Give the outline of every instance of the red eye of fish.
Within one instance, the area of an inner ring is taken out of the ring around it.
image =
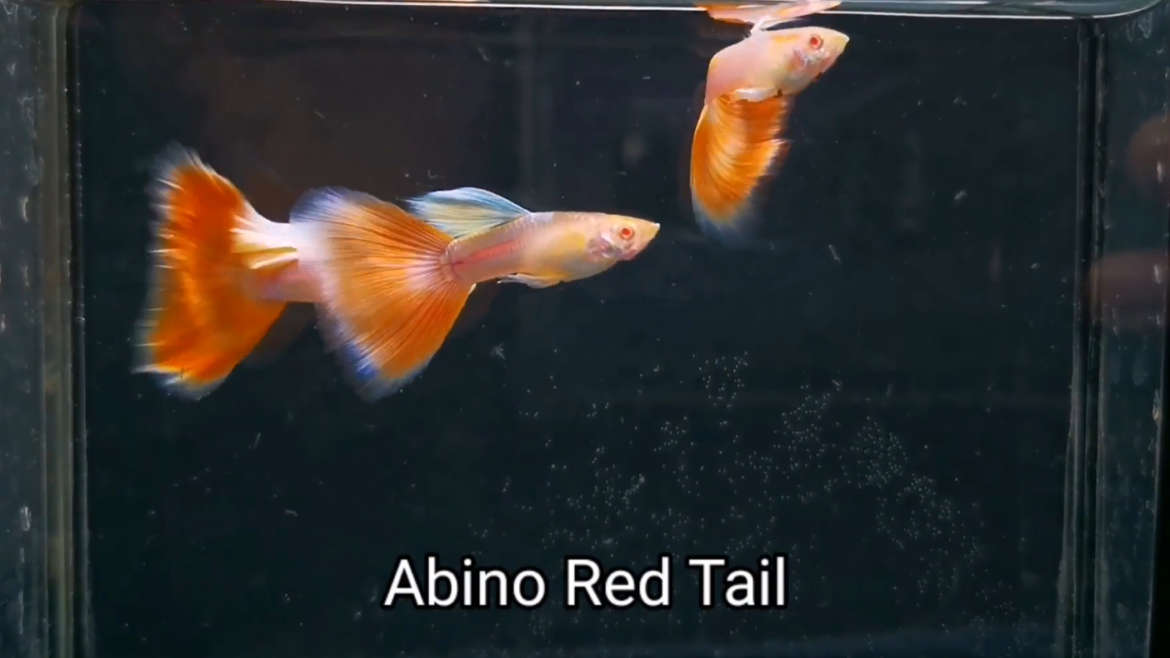
[[[635,231],[631,228],[627,226],[623,227],[619,230],[619,236],[624,240],[629,240],[633,238]]]
[[[823,39],[818,35],[811,35],[808,41],[808,44],[811,49],[816,50],[820,49],[823,44]]]

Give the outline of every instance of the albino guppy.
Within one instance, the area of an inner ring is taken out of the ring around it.
[[[162,160],[155,193],[159,218],[154,230],[156,243],[148,303],[139,327],[137,371],[160,374],[167,389],[198,398],[218,386],[259,343],[290,301],[315,303],[331,346],[338,349],[360,395],[371,400],[397,390],[424,369],[445,340],[477,282],[499,279],[541,288],[592,276],[641,253],[658,232],[659,224],[634,217],[588,212],[531,212],[489,191],[465,188],[430,193],[407,202],[410,211],[368,195],[341,189],[310,190],[291,210],[289,223],[273,222],[259,215],[237,188],[190,152],[179,148]]]
[[[751,214],[751,198],[760,180],[784,159],[790,143],[779,138],[792,108],[793,98],[834,65],[850,39],[843,33],[826,28],[804,27],[765,31],[767,27],[840,4],[838,0],[819,1],[771,8],[754,5],[738,7],[707,7],[708,14],[719,20],[752,23],[748,37],[715,53],[709,63],[703,109],[696,125],[692,144],[690,186],[694,210],[701,228],[726,240],[739,236]]]

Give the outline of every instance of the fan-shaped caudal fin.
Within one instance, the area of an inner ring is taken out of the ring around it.
[[[802,17],[832,9],[840,4],[840,0],[810,0],[799,2],[789,2],[769,5],[765,4],[723,5],[698,5],[713,19],[725,22],[740,23],[752,25],[752,32],[764,30],[779,24],[796,20]]]
[[[281,313],[285,303],[256,298],[251,292],[250,271],[233,248],[233,230],[251,219],[262,221],[235,186],[201,162],[195,154],[174,146],[160,162],[153,192],[158,217],[153,229],[154,242],[148,301],[139,325],[135,371],[160,374],[165,388],[195,399],[215,388],[257,345]]]
[[[396,391],[424,369],[445,340],[474,286],[458,281],[441,257],[452,238],[395,205],[364,194],[343,190],[322,190],[309,193],[294,209],[292,222],[313,222],[324,253],[321,265],[324,299],[320,306],[332,346],[338,349],[358,392],[369,401]]]
[[[782,163],[788,151],[788,142],[778,139],[790,113],[791,100],[780,95],[758,101],[745,100],[729,94],[717,97],[704,107],[695,130],[692,147],[690,184],[694,209],[698,222],[704,230],[725,238],[732,238],[744,230],[752,214],[752,197],[761,180]]]

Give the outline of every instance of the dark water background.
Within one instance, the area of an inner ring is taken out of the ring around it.
[[[733,252],[700,236],[691,214],[685,172],[708,57],[745,31],[692,13],[102,3],[78,13],[79,145],[93,611],[99,657],[476,655],[494,648],[519,656],[536,649],[703,655],[809,642],[806,655],[1046,656],[1056,618],[1065,442],[1068,431],[1076,182],[1076,33],[1072,23],[827,16],[816,21],[853,37],[838,65],[798,99],[790,133],[793,154],[767,190],[758,248]],[[465,184],[489,188],[535,210],[583,209],[639,215],[664,224],[648,252],[595,278],[546,290],[484,285],[428,370],[401,394],[369,406],[352,394],[312,326],[311,312],[295,308],[280,326],[288,344],[196,404],[167,396],[147,376],[130,374],[132,333],[146,292],[149,165],[171,141],[190,146],[241,188],[261,213],[280,219],[306,188],[337,184],[392,199]],[[724,553],[746,563],[775,550],[790,554],[790,606],[771,612],[699,611],[693,575],[676,562],[676,601],[671,611],[564,611],[559,602],[561,556],[590,553],[608,564],[649,567],[660,553]],[[395,558],[431,551],[451,565],[466,553],[482,564],[539,567],[551,577],[549,604],[534,611],[384,611],[379,607]]]

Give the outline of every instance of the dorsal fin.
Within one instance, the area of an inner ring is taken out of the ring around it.
[[[456,238],[480,232],[505,223],[530,213],[524,208],[501,196],[480,188],[463,187],[455,189],[432,192],[409,200],[404,203],[412,213],[432,226]]]

